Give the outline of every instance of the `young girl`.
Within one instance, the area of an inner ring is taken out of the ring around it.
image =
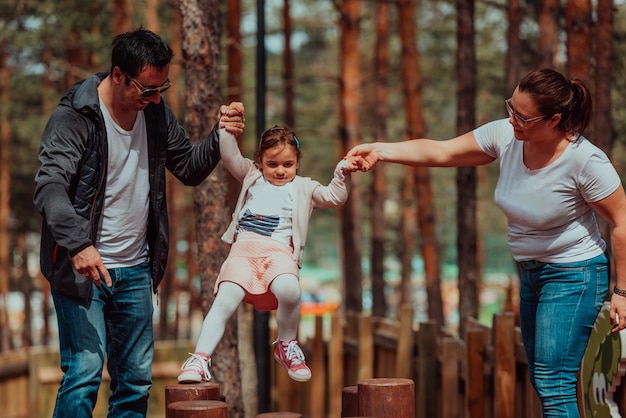
[[[277,310],[276,316],[278,332],[274,356],[287,370],[290,378],[304,383],[312,377],[304,356],[296,340],[300,317],[300,288],[298,275],[310,217],[313,209],[336,207],[344,204],[348,197],[350,186],[350,171],[356,170],[358,157],[341,160],[335,168],[334,177],[328,186],[322,186],[319,182],[297,175],[301,154],[300,145],[293,131],[286,127],[274,126],[263,133],[257,147],[254,161],[241,156],[235,137],[222,129],[219,143],[222,160],[229,172],[243,184],[231,222],[222,239],[232,245],[229,255],[222,266],[214,288],[215,300],[204,320],[195,351],[183,365],[178,379],[179,383],[197,383],[210,380],[209,366],[213,352],[223,335],[226,322],[242,302],[250,303],[258,310]]]

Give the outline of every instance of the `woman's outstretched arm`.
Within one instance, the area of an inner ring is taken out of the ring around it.
[[[483,165],[491,162],[495,159],[481,150],[472,131],[457,137],[448,140],[414,139],[398,142],[384,142],[364,143],[356,146],[347,153],[346,157],[358,156],[362,158],[361,169],[365,171],[370,170],[378,161],[397,163],[411,166],[434,167],[454,167]]]

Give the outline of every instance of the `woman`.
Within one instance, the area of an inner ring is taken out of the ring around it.
[[[610,316],[615,332],[626,328],[626,197],[619,177],[606,155],[582,135],[590,120],[592,111],[590,92],[580,80],[570,81],[554,70],[544,69],[531,72],[522,79],[511,97],[505,103],[509,118],[494,121],[450,140],[416,139],[393,143],[374,143],[358,145],[348,152],[347,157],[361,156],[361,170],[366,171],[379,161],[399,163],[412,166],[451,167],[484,165],[499,159],[500,175],[495,191],[495,201],[508,218],[508,243],[513,256],[519,265],[521,278],[520,311],[521,330],[532,382],[541,400],[544,417],[579,417],[576,396],[577,375],[593,324],[608,291],[609,267],[606,244],[600,234],[594,213],[605,219],[611,227],[611,241],[617,280],[611,300]]]

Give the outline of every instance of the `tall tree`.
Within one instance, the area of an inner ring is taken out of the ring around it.
[[[599,147],[610,157],[612,156],[612,129],[613,125],[612,114],[611,88],[613,80],[613,56],[614,6],[613,0],[599,0],[596,7],[595,44],[596,57],[594,107],[593,124],[594,128],[593,141]],[[610,225],[600,217],[599,225],[606,242],[610,247]]]
[[[507,47],[505,59],[505,96],[508,97],[512,94],[519,80],[521,72],[521,55],[522,50],[521,46],[520,29],[522,18],[520,4],[520,0],[508,0],[508,23],[506,39],[507,43]]]
[[[294,127],[295,125],[294,92],[294,80],[293,57],[292,49],[291,47],[292,23],[290,12],[290,0],[284,0],[283,13],[284,50],[283,51],[283,81],[285,93],[285,123],[287,126]]]
[[[459,299],[459,329],[460,335],[464,335],[466,320],[470,318],[478,318],[479,308],[479,300],[480,272],[477,247],[477,225],[476,202],[477,176],[475,167],[459,167],[457,171],[456,181],[457,187],[457,252]],[[457,133],[462,134],[475,128],[476,72],[476,61],[474,19],[474,0],[457,0],[457,78],[458,82],[457,93]]]
[[[372,173],[373,178],[370,190],[371,212],[370,216],[371,234],[371,248],[370,252],[371,266],[371,279],[373,306],[372,312],[374,316],[385,317],[387,310],[385,295],[384,267],[385,249],[385,233],[384,202],[386,194],[384,165],[376,165]],[[374,93],[370,102],[373,108],[371,112],[375,116],[374,131],[374,137],[380,140],[386,139],[386,122],[388,115],[388,106],[389,48],[389,44],[391,21],[391,4],[386,1],[379,1],[376,6],[376,41],[374,61],[373,65],[374,71]]]
[[[591,0],[567,0],[565,16],[566,16],[567,48],[567,71],[570,78],[576,78],[582,80],[585,84],[591,88],[591,59],[592,55],[591,38],[592,29],[591,8]]]
[[[611,156],[612,152],[612,115],[611,89],[613,77],[613,45],[614,17],[615,9],[613,0],[599,0],[596,7],[595,42],[595,60],[596,64],[595,77],[594,114],[594,143],[602,149],[607,155]]]
[[[113,33],[117,34],[126,32],[132,29],[132,22],[131,18],[132,14],[132,4],[130,0],[114,0],[113,5]]]
[[[8,296],[10,272],[9,261],[9,238],[10,178],[9,174],[10,160],[10,143],[11,129],[9,121],[10,87],[10,70],[8,66],[9,52],[9,41],[3,34],[0,40],[0,299],[0,352],[7,351],[10,347],[8,312]]]
[[[340,15],[339,24],[341,33],[340,38],[339,111],[339,130],[343,156],[350,149],[357,144],[358,138],[360,95],[361,82],[359,60],[359,0],[336,0],[336,4]],[[346,204],[340,209],[342,237],[345,304],[347,310],[358,312],[362,311],[362,284],[361,249],[358,226],[360,200],[357,180],[353,182],[352,191]]]
[[[539,17],[538,55],[538,68],[553,68],[557,66],[556,62],[560,43],[559,40],[559,30],[560,0],[542,0],[541,5],[541,9]],[[513,13],[508,16],[519,20],[520,13]],[[515,26],[519,27],[519,21]]]
[[[443,305],[441,293],[440,261],[438,250],[438,243],[435,225],[436,220],[431,182],[430,171],[428,167],[418,167],[413,170],[415,182],[415,191],[417,198],[417,223],[420,234],[420,247],[424,265],[424,271],[428,304],[428,316],[442,326],[444,325]],[[415,0],[398,0],[399,31],[402,44],[402,75],[405,97],[405,115],[407,123],[407,137],[412,138],[423,138],[425,131],[422,104],[422,81],[417,44],[417,36],[415,26]],[[403,289],[403,294],[410,290],[409,286]]]
[[[219,0],[181,0],[180,7],[182,22],[182,48],[185,65],[186,85],[186,106],[188,110],[185,120],[185,125],[190,137],[193,141],[198,141],[205,137],[215,123],[221,101],[219,70],[219,62],[221,9]],[[226,257],[228,248],[220,239],[230,215],[227,206],[227,183],[225,169],[220,166],[211,174],[207,180],[193,190],[194,205],[196,217],[196,231],[203,297],[203,311],[205,316],[214,299],[213,289],[221,264]],[[237,321],[234,316],[227,324],[224,335],[214,354],[214,358],[219,360],[212,365],[216,380],[222,382],[221,392],[229,402],[229,417],[244,417],[237,339],[238,332]]]

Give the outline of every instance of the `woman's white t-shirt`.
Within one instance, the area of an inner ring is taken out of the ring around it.
[[[530,170],[523,163],[523,141],[515,139],[513,129],[507,118],[488,123],[474,130],[474,135],[479,146],[485,153],[499,160],[500,174],[495,191],[495,201],[508,219],[508,243],[514,259],[518,261],[533,260],[559,263],[585,260],[599,255],[605,251],[606,245],[599,232],[594,212],[588,203],[598,201],[608,196],[620,186],[621,180],[605,153],[582,136],[575,142],[571,142],[561,156],[549,165],[540,169]]]

